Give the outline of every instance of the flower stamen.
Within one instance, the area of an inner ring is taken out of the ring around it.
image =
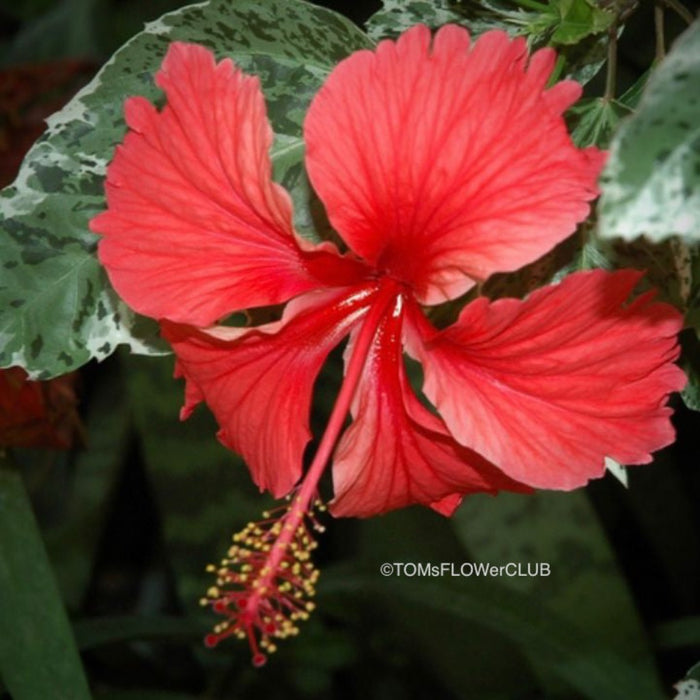
[[[261,521],[248,523],[242,531],[233,536],[233,543],[219,566],[210,565],[206,570],[217,575],[216,585],[211,587],[199,603],[211,606],[214,611],[226,617],[205,639],[206,646],[212,647],[232,636],[249,641],[254,666],[261,666],[266,662],[268,654],[277,650],[273,639],[281,639],[298,634],[298,622],[307,619],[314,606],[312,600],[319,574],[309,555],[317,546],[312,533],[325,530],[316,517],[315,511],[325,511],[325,506],[316,498],[310,507],[301,503],[298,495],[290,504],[265,512]]]

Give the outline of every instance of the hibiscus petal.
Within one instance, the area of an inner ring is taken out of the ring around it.
[[[437,512],[446,517],[451,517],[461,504],[463,497],[461,494],[452,494],[430,504],[430,507]]]
[[[336,516],[352,516],[365,517],[416,503],[430,505],[443,514],[450,514],[459,504],[462,495],[478,492],[494,493],[502,489],[521,491],[528,489],[510,479],[474,452],[457,444],[448,433],[440,419],[429,412],[417,399],[408,385],[403,364],[401,348],[401,315],[399,306],[396,313],[383,321],[367,360],[354,402],[353,410],[354,420],[343,436],[336,451],[333,467],[334,498],[331,504],[331,512]]]
[[[383,41],[374,52],[357,52],[337,66],[312,103],[305,124],[308,172],[333,224],[350,247],[363,258],[412,285],[421,303],[435,303],[459,295],[494,272],[514,270],[536,259],[574,231],[577,223],[587,217],[605,155],[595,149],[577,150],[571,141],[560,113],[580,96],[580,86],[570,80],[545,91],[545,84],[553,68],[555,56],[549,48],[534,54],[528,64],[525,39],[511,40],[504,32],[487,32],[471,47],[467,31],[452,25],[439,30],[431,46],[429,29],[420,25],[403,34],[397,42]]]
[[[598,270],[570,275],[558,285],[540,289],[525,300],[505,299],[491,303],[482,297],[466,307],[454,325],[438,333],[422,328],[423,343],[413,341],[411,349],[425,364],[425,394],[437,406],[450,431],[459,442],[479,452],[513,478],[536,487],[571,490],[602,474],[606,455],[625,465],[650,462],[650,453],[674,441],[674,432],[669,419],[672,410],[664,405],[669,393],[683,388],[685,376],[673,362],[680,352],[675,338],[681,326],[681,316],[672,306],[653,301],[650,293],[626,302],[641,275],[631,269],[614,273]]]
[[[126,119],[130,129],[108,169],[106,186],[108,210],[91,221],[92,230],[103,235],[98,254],[119,294],[136,310],[149,316],[204,326],[235,310],[283,302],[297,294],[319,286],[319,278],[347,280],[347,269],[341,258],[327,250],[304,251],[293,230],[291,200],[284,189],[272,182],[269,150],[273,137],[258,79],[244,75],[228,58],[216,64],[212,53],[200,46],[173,42],[155,79],[167,95],[167,105],[160,113],[145,98],[133,97],[126,102]]]
[[[371,295],[366,289],[350,294],[347,290],[341,295],[336,292],[312,292],[292,301],[288,306],[282,321],[251,330],[219,327],[207,331],[168,322],[162,322],[163,333],[175,349],[179,373],[187,379],[186,402],[180,417],[186,418],[200,400],[205,400],[217,419],[220,429],[218,436],[223,444],[242,455],[261,490],[269,489],[276,498],[286,495],[300,478],[304,449],[311,436],[309,428],[309,412],[314,381],[329,352],[345,336],[367,308]]]

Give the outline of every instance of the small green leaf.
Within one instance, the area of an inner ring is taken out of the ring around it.
[[[606,148],[609,144],[610,140],[622,117],[631,114],[631,110],[619,102],[602,98],[585,98],[576,103],[568,112],[575,124],[571,134],[573,140],[578,147],[596,146],[600,148]]]
[[[558,16],[557,22],[550,40],[551,44],[556,45],[560,44],[569,45],[578,43],[583,39],[593,34],[599,34],[610,27],[614,19],[614,14],[601,9],[588,0],[555,0],[551,3]]]
[[[642,74],[619,98],[619,102],[631,111],[635,110],[638,106],[649,79],[652,72],[652,67]]]
[[[642,97],[637,114],[622,124],[612,143],[610,157],[602,179],[602,195],[599,206],[601,236],[631,239],[644,235],[656,242],[675,234],[694,240],[700,239],[700,22],[696,21],[679,39],[667,57],[652,74]]]
[[[608,49],[608,35],[590,35],[575,45],[563,45],[557,48],[559,55],[565,58],[565,67],[563,73],[563,77],[574,80],[584,85],[594,78],[600,71],[607,61]],[[618,36],[623,32],[621,26]]]
[[[0,607],[0,677],[15,700],[35,700],[47,698],[58,700],[88,700],[90,695],[72,633],[37,525],[20,476],[5,458],[0,463]]]

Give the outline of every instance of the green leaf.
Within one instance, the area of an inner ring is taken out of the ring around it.
[[[370,17],[366,24],[367,35],[376,41],[386,38],[394,38],[414,25],[421,23],[433,28],[437,28],[448,23],[462,23],[465,17],[453,8],[454,3],[447,0],[410,0],[406,2],[402,0],[383,0],[381,9]],[[474,34],[479,33],[477,27],[471,27]]]
[[[601,236],[631,239],[644,235],[653,241],[659,241],[675,234],[694,240],[700,239],[700,22],[696,21],[678,40],[667,57],[651,75],[639,105],[638,113],[622,124],[611,145],[610,157],[602,179],[602,195],[599,206]]]
[[[596,146],[600,148],[607,148],[621,118],[631,114],[631,110],[621,103],[614,100],[608,100],[604,98],[584,98],[575,104],[568,112],[575,124],[571,134],[573,140],[578,147]]]
[[[134,352],[146,354],[161,353],[164,347],[155,341],[155,325],[136,317],[115,297],[95,256],[97,237],[88,231],[88,221],[104,208],[103,179],[107,163],[125,131],[122,110],[125,97],[138,94],[163,102],[152,78],[172,40],[197,42],[213,49],[219,59],[230,55],[242,69],[260,76],[274,130],[283,138],[283,164],[276,167],[281,179],[292,178],[292,194],[298,206],[297,219],[308,223],[306,233],[312,235],[307,182],[299,173],[304,149],[285,150],[291,139],[301,137],[301,125],[308,103],[334,65],[350,52],[373,45],[361,31],[338,14],[298,0],[239,1],[215,0],[173,12],[147,25],[145,30],[127,43],[65,108],[48,120],[48,131],[29,153],[14,184],[0,193],[0,246],[4,250],[0,292],[0,366],[20,365],[42,378],[61,374],[90,360],[108,357],[120,343],[128,345]]]
[[[36,700],[40,698],[51,698],[57,700],[88,700],[90,695],[71,630],[38,528],[19,473],[5,460],[0,462],[0,603],[0,677],[15,700]]]
[[[510,562],[536,563],[545,561],[552,569],[548,576],[504,578],[502,585],[528,593],[538,599],[546,600],[548,608],[566,622],[586,630],[587,634],[605,641],[605,648],[638,667],[639,678],[651,686],[658,682],[653,671],[653,659],[634,603],[600,523],[583,491],[568,493],[537,492],[529,495],[502,494],[496,499],[481,496],[468,498],[453,517],[454,527],[473,559],[499,564]],[[501,536],[508,530],[509,537]]]
[[[297,232],[311,241],[317,243],[324,239],[328,239],[331,234],[330,227],[323,208],[310,184],[304,165],[305,144],[300,136],[291,136],[283,134],[277,134],[271,152],[271,157],[273,165],[273,178],[291,194],[293,204],[294,220],[294,226]]]
[[[607,12],[591,7],[591,14],[584,32],[575,14],[585,12],[579,9],[579,2],[590,7],[585,0],[564,0],[563,4],[546,5],[536,0],[408,0],[383,0],[383,9],[371,16],[367,23],[368,35],[377,41],[383,38],[393,38],[417,23],[423,23],[435,30],[446,23],[454,23],[466,27],[474,38],[487,31],[496,29],[505,31],[512,35],[525,35],[533,49],[548,45],[555,45],[563,61],[563,76],[585,84],[599,72],[607,57],[607,37],[600,34],[602,27],[611,21]],[[565,40],[575,31],[583,34],[582,38],[574,43],[557,43],[559,27]],[[570,20],[571,26],[567,29],[561,24]],[[597,13],[602,13],[605,19],[599,18]]]
[[[155,488],[155,494],[163,520],[163,534],[171,567],[176,577],[177,587],[186,612],[194,616],[201,611],[198,601],[212,583],[212,576],[205,572],[206,565],[219,560],[229,546],[231,534],[241,528],[250,520],[257,520],[270,501],[261,497],[241,459],[226,449],[215,440],[216,425],[209,411],[203,405],[185,422],[179,422],[179,410],[183,402],[183,383],[172,378],[172,358],[148,358],[129,356],[125,360],[127,387],[132,399],[135,426],[138,432],[148,476]]]
[[[491,698],[536,697],[539,685],[527,657],[516,645],[479,620],[467,620],[428,606],[415,610],[412,604],[400,600],[391,608],[386,607],[382,596],[376,596],[373,588],[365,589],[361,578],[356,580],[354,572],[330,569],[322,570],[318,592],[322,599],[319,612],[329,612],[344,615],[353,610],[352,602],[362,611],[374,600],[374,607],[365,612],[369,617],[369,628],[361,632],[369,637],[368,644],[373,646],[383,637],[391,650],[402,640],[406,640],[403,651],[408,657],[405,663],[422,666],[431,671],[442,692],[434,693],[440,696],[463,697],[468,687],[468,697]],[[360,555],[364,570],[369,569],[379,583],[385,580],[378,571],[381,562],[461,562],[468,558],[462,545],[454,533],[451,521],[423,508],[415,507],[390,513],[382,517],[351,523],[352,529],[359,532]],[[339,579],[353,595],[353,600],[336,601],[325,593],[334,591]],[[341,536],[337,540],[355,542],[358,536]]]
[[[394,38],[419,22],[435,29],[449,23],[457,24],[467,28],[472,36],[478,36],[487,31],[495,29],[505,31],[512,35],[525,34],[530,38],[532,43],[537,43],[559,19],[555,10],[536,1],[520,3],[516,0],[410,0],[406,2],[399,0],[383,0],[381,9],[369,18],[366,24],[368,35],[376,41],[386,38]],[[535,6],[537,10],[533,12],[522,9],[521,4],[527,7]]]
[[[608,49],[608,35],[591,35],[575,45],[565,45],[557,48],[559,55],[565,58],[565,67],[563,71],[563,77],[574,80],[584,85],[593,79],[600,71],[607,61]],[[621,26],[618,36],[623,32]]]
[[[600,148],[607,148],[621,120],[625,117],[631,115],[638,104],[644,87],[648,79],[648,71],[637,81],[618,99],[609,99],[602,97],[582,98],[570,108],[566,114],[571,131],[572,139],[578,147],[596,146]]]
[[[641,75],[619,98],[619,102],[630,110],[635,110],[638,106],[649,79],[652,72],[652,68],[650,68]]]
[[[148,617],[134,616],[118,616],[112,617],[90,618],[74,622],[73,629],[78,647],[82,650],[92,649],[104,645],[150,639],[168,639],[181,638],[200,641],[203,636],[203,630],[190,620],[179,617],[155,616]]]
[[[549,513],[550,501],[533,502],[529,496],[521,496],[522,518],[516,521],[515,496],[490,520],[488,510],[499,503],[504,494],[497,498],[481,497],[481,507],[465,511],[459,524],[423,509],[408,509],[356,524],[363,536],[358,543],[369,575],[364,576],[351,569],[322,572],[318,591],[325,608],[351,612],[354,599],[360,609],[375,606],[366,613],[383,629],[395,624],[420,656],[412,661],[435,670],[437,677],[450,688],[462,676],[461,693],[467,686],[474,697],[575,697],[583,696],[588,698],[663,697],[641,628],[599,526],[582,494],[555,494],[561,503]],[[552,574],[533,577],[459,575],[461,563],[473,561],[502,565],[514,560],[524,563],[550,562]],[[381,575],[381,562],[452,563],[458,573],[426,577]],[[454,534],[457,525],[462,543],[472,538],[468,552]],[[464,503],[457,515],[475,500],[473,496]],[[521,683],[515,688],[509,685],[513,677]],[[485,664],[490,671],[485,679],[481,673]],[[345,594],[338,602],[332,597],[341,591]],[[620,629],[611,629],[620,615]],[[531,669],[540,675],[539,685]],[[607,602],[609,583],[612,597]]]
[[[551,609],[542,599],[506,588],[498,580],[458,579],[382,578],[377,575],[359,575],[345,572],[327,576],[318,591],[324,595],[341,593],[351,594],[360,589],[366,599],[373,599],[382,610],[396,609],[405,616],[408,609],[415,618],[425,617],[426,611],[440,612],[464,623],[477,623],[504,636],[584,697],[594,700],[628,700],[635,697],[653,700],[665,697],[660,687],[625,659],[612,652],[595,638],[569,622]],[[450,638],[444,638],[442,644],[450,644]]]
[[[123,459],[130,446],[128,436],[130,413],[126,400],[123,377],[119,371],[101,371],[93,383],[84,421],[87,438],[85,448],[67,453],[62,468],[54,467],[47,478],[47,484],[34,497],[42,503],[49,502],[48,512],[52,514],[50,526],[44,528],[46,545],[64,599],[69,609],[77,609],[83,601],[92,573],[95,555],[104,522]],[[60,503],[56,497],[59,488],[61,494]],[[114,365],[108,369],[118,370]]]
[[[591,35],[601,33],[610,27],[614,19],[614,15],[606,10],[601,9],[588,0],[555,0],[551,3],[557,14],[557,23],[550,40],[553,45],[562,44],[569,45],[574,44]]]

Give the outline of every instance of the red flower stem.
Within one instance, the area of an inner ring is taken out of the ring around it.
[[[374,299],[363,321],[355,342],[344,379],[317,451],[288,512],[281,533],[274,543],[266,565],[267,573],[249,600],[247,607],[251,611],[255,609],[257,600],[264,596],[264,592],[276,574],[279,565],[291,540],[307,513],[317,493],[317,486],[339,436],[344,426],[344,422],[355,394],[365,363],[381,321],[399,295],[399,284],[387,278],[381,282]]]

